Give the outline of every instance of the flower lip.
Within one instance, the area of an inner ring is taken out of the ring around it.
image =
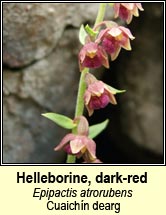
[[[91,57],[89,58],[94,58],[96,56],[97,50],[87,50],[86,56]]]
[[[107,92],[103,93],[100,97],[98,96],[93,96],[90,102],[89,103],[89,107],[92,109],[96,110],[101,108],[105,108],[108,104],[110,101],[110,99],[108,95],[107,96]]]

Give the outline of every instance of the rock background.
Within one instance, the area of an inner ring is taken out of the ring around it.
[[[49,112],[57,112],[73,118],[79,76],[77,60],[77,56],[80,45],[78,39],[78,32],[80,24],[85,23],[93,24],[97,13],[98,3],[83,3],[79,4],[67,3],[3,3],[3,63],[4,67],[3,72],[3,163],[64,163],[65,157],[63,152],[54,153],[53,148],[60,140],[66,132],[50,121],[42,117],[40,113]],[[126,154],[126,147],[118,144],[125,136],[126,144],[130,141],[132,146],[140,146],[162,156],[163,150],[162,146],[163,126],[163,98],[162,92],[163,86],[163,60],[162,56],[163,48],[162,28],[163,10],[163,3],[149,3],[144,5],[145,11],[140,13],[140,17],[133,20],[129,28],[137,38],[132,42],[133,52],[127,53],[122,51],[117,61],[111,63],[110,71],[104,73],[103,80],[114,85],[116,87],[127,89],[127,93],[118,97],[119,104],[116,108],[110,106],[100,112],[100,117],[97,110],[91,121],[94,121],[106,117],[110,118],[112,123],[105,132],[104,141],[109,136],[111,131],[113,142]],[[107,13],[107,19],[112,17],[112,13],[110,9]],[[98,143],[99,150],[102,143]],[[105,158],[106,163],[111,161]],[[107,152],[112,153],[110,148]],[[120,130],[120,134],[116,132]]]

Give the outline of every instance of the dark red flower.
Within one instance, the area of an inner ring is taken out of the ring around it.
[[[131,50],[130,42],[130,38],[132,41],[134,38],[134,37],[131,33],[129,29],[122,26],[115,26],[113,27],[104,29],[103,31],[102,29],[96,41],[97,43],[101,43],[102,46],[107,53],[110,54],[111,58],[111,60],[115,60],[117,57],[122,47],[123,48],[127,50]]]
[[[89,127],[88,121],[87,121],[85,117],[81,116],[76,118],[75,117],[74,121],[78,121],[77,130],[77,134],[70,133],[65,136],[61,141],[58,146],[57,145],[54,149],[55,151],[63,149],[65,151],[69,154],[76,155],[77,159],[78,158],[82,157],[86,163],[96,162],[100,162],[99,161],[96,156],[96,144],[93,140],[88,137]]]
[[[119,17],[127,22],[128,25],[131,21],[133,17],[133,15],[137,17],[139,16],[139,13],[138,9],[142,11],[145,10],[142,7],[141,3],[114,3],[115,18]]]
[[[87,88],[84,95],[84,99],[85,105],[88,111],[90,117],[93,114],[94,110],[106,107],[110,102],[113,104],[117,104],[114,94],[116,94],[116,92],[111,90],[108,85],[107,85],[101,81],[97,80],[92,74],[88,73],[87,72],[85,80],[87,85]]]
[[[101,46],[94,42],[90,42],[86,44],[85,44],[81,50],[79,54],[79,60],[80,70],[82,71],[85,67],[90,68],[98,68],[102,66],[102,65],[106,67],[106,68],[110,68],[109,67],[108,57],[105,51]]]

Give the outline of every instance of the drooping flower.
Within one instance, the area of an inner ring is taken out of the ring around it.
[[[119,17],[123,20],[128,24],[130,23],[133,17],[133,15],[137,17],[139,16],[139,11],[137,10],[139,10],[143,11],[144,9],[142,7],[141,3],[116,3],[114,4],[115,18]]]
[[[117,104],[114,94],[116,94],[116,92],[110,89],[108,85],[107,85],[103,82],[96,79],[92,74],[88,73],[87,73],[85,77],[85,81],[87,85],[87,88],[84,95],[84,99],[85,105],[88,111],[90,117],[93,114],[94,110],[103,108],[107,106],[109,104],[107,103]]]
[[[65,151],[69,154],[76,155],[77,159],[78,158],[82,157],[86,163],[96,162],[100,162],[99,161],[96,156],[96,144],[93,140],[88,137],[89,129],[89,125],[87,119],[83,116],[81,116],[74,119],[75,122],[78,122],[77,129],[77,134],[70,133],[65,136],[61,141],[58,146],[57,145],[54,149],[55,151],[63,149]]]
[[[101,46],[94,42],[90,42],[86,44],[82,47],[82,48],[79,53],[79,60],[80,70],[82,71],[85,67],[90,68],[98,68],[102,66],[102,65],[106,67],[107,68],[109,68],[109,63],[107,54],[103,48]]]
[[[127,50],[131,50],[130,39],[132,40],[135,38],[132,34],[129,29],[122,26],[115,26],[111,28],[107,28],[103,30],[102,29],[96,41],[97,43],[101,43],[102,46],[107,53],[110,54],[111,58],[112,61],[116,59],[122,47],[123,48]]]

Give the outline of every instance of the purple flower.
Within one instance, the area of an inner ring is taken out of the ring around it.
[[[98,68],[102,66],[102,65],[106,67],[106,68],[110,68],[109,67],[108,57],[104,49],[96,43],[94,42],[90,42],[86,44],[85,44],[81,50],[80,51],[79,56],[79,60],[80,70],[82,71],[85,67],[90,68]]]
[[[57,145],[54,149],[55,151],[63,149],[64,150],[69,154],[76,155],[77,159],[78,158],[82,157],[86,163],[96,162],[100,162],[99,161],[96,156],[96,145],[94,141],[88,137],[89,127],[88,121],[87,121],[85,117],[81,116],[74,119],[75,122],[78,122],[77,129],[77,134],[70,133],[65,136],[61,141],[58,146]]]
[[[127,50],[131,50],[130,42],[130,38],[132,41],[134,38],[134,37],[131,33],[129,29],[122,26],[115,26],[113,27],[104,29],[103,31],[102,29],[96,41],[97,43],[101,43],[102,46],[107,53],[110,54],[112,61],[116,59],[120,52],[121,48],[123,48]]]
[[[85,105],[88,111],[90,117],[93,114],[94,110],[99,109],[106,107],[109,103],[116,104],[117,104],[116,100],[114,96],[115,92],[111,91],[111,89],[103,82],[96,79],[92,74],[88,73],[87,72],[85,79],[87,86],[87,88],[84,95],[84,99]]]
[[[145,10],[142,7],[141,3],[116,3],[114,4],[115,18],[119,17],[123,20],[127,22],[128,25],[131,21],[133,17],[133,15],[137,17],[139,16],[139,12],[138,9],[142,11]]]

